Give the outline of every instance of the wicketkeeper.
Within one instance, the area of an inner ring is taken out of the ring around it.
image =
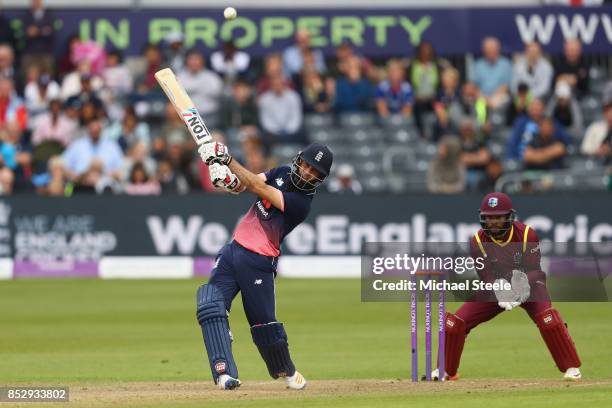
[[[203,336],[214,381],[222,389],[233,389],[239,386],[238,371],[231,350],[232,339],[228,322],[228,317],[233,299],[240,291],[246,316],[251,328],[252,338],[267,366],[270,375],[275,379],[283,377],[290,389],[304,389],[307,380],[296,370],[289,353],[288,340],[283,324],[277,321],[275,306],[275,279],[281,242],[288,234],[307,217],[316,190],[329,174],[334,156],[329,148],[320,144],[312,144],[296,155],[291,166],[282,166],[260,174],[253,174],[233,159],[225,145],[217,142],[209,142],[199,148],[200,157],[209,167],[212,183],[233,193],[239,193],[246,190],[255,194],[258,198],[235,228],[232,241],[223,247],[218,254],[208,283],[201,286],[197,292],[197,319],[202,329]]]
[[[504,193],[490,193],[484,197],[479,211],[481,228],[470,240],[471,256],[484,258],[484,269],[478,271],[480,280],[488,282],[509,283],[512,289],[496,291],[494,295],[497,301],[472,301],[464,303],[454,314],[447,312],[445,322],[445,366],[447,379],[458,379],[457,373],[466,337],[476,326],[493,318],[499,314],[520,307],[525,310],[536,325],[558,368],[567,380],[577,380],[581,378],[580,366],[581,362],[567,327],[557,310],[553,308],[546,286],[546,276],[540,265],[540,255],[539,240],[535,231],[529,226],[515,220],[515,212],[510,198]],[[439,374],[437,368],[432,374],[432,378],[438,378]]]

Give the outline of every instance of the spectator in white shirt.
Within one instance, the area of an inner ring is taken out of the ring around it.
[[[513,69],[512,88],[513,93],[516,94],[520,84],[527,84],[529,91],[535,98],[544,98],[549,94],[554,75],[553,67],[547,59],[542,54],[541,46],[535,42],[531,42],[526,45],[524,56],[521,56],[515,61]]]
[[[202,54],[192,49],[186,56],[185,68],[178,73],[177,78],[191,98],[195,105],[206,122],[209,128],[213,128],[217,126],[218,122],[218,114],[223,87],[223,82],[219,76],[214,72],[204,68],[204,58]]]
[[[271,89],[260,96],[258,106],[260,123],[264,131],[264,143],[268,149],[273,143],[304,143],[304,138],[301,130],[303,117],[302,110],[302,104],[298,93],[293,90],[286,87],[285,80],[282,76],[277,76],[271,79]]]
[[[40,74],[37,67],[32,67],[28,84],[26,85],[24,93],[26,106],[30,120],[30,123],[34,123],[36,118],[47,110],[50,101],[59,97],[60,95],[60,88],[57,82],[54,81],[48,73],[44,73]]]
[[[215,52],[211,56],[211,68],[225,79],[226,84],[230,85],[237,79],[244,76],[248,71],[250,63],[250,56],[245,52],[237,50],[233,42],[229,41],[223,45],[223,49]]]
[[[67,177],[78,186],[87,189],[94,189],[98,183],[104,183],[105,179],[119,180],[120,176],[120,171],[123,160],[123,155],[120,147],[116,141],[106,139],[101,137],[102,131],[102,125],[99,120],[95,119],[89,122],[87,129],[89,133],[85,136],[77,139],[70,144],[62,156],[64,163]]]
[[[355,177],[355,172],[353,166],[347,163],[344,163],[339,166],[335,177],[329,181],[328,191],[335,194],[358,195],[362,194],[363,188],[359,181]]]
[[[93,91],[99,91],[103,86],[103,80],[98,76],[91,75],[90,63],[83,61],[77,65],[77,69],[66,75],[63,80],[61,86],[61,97],[64,101],[73,96],[78,95],[81,91],[81,80],[83,76],[89,76],[91,79],[91,84]]]
[[[486,37],[482,43],[482,48],[483,56],[475,62],[470,73],[471,81],[476,84],[492,109],[497,109],[504,105],[508,102],[508,90],[512,77],[512,64],[508,59],[500,54],[501,50],[501,45],[498,39],[494,37]]]
[[[604,115],[604,119],[593,123],[587,128],[581,147],[582,154],[592,157],[601,159],[604,161],[609,161],[612,156],[612,100],[603,107]]]
[[[303,54],[310,50],[310,35],[308,31],[304,30],[298,30],[295,35],[295,45],[288,47],[283,53],[283,64],[285,76],[290,79],[295,75],[300,74],[304,65],[304,61]],[[324,73],[326,69],[325,61],[322,52],[318,49],[313,50],[315,62],[315,67],[320,74]]]
[[[109,92],[113,99],[127,95],[133,90],[133,78],[131,73],[127,66],[124,63],[122,54],[118,51],[112,51],[107,54],[106,65],[102,74],[105,90]]]

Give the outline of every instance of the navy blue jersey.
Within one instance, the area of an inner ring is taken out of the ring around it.
[[[383,81],[378,86],[376,92],[376,99],[381,99],[386,100],[390,113],[397,113],[401,112],[405,105],[414,103],[414,95],[410,83],[403,81],[398,89],[394,89],[389,81]]]
[[[279,256],[281,243],[285,237],[289,233],[306,218],[309,212],[313,195],[294,189],[290,179],[290,167],[282,166],[270,170],[265,173],[266,184],[270,185],[276,188],[282,196],[283,208],[278,209],[266,200],[258,199],[249,209],[236,228],[233,238],[242,246],[256,253],[267,256]]]

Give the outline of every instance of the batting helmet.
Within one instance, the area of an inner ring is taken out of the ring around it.
[[[515,221],[516,215],[512,202],[509,196],[500,192],[488,193],[483,199],[479,211],[479,215],[481,227],[488,233],[491,233],[487,226],[486,219],[487,216],[506,216],[506,220],[503,228],[500,229],[500,233],[505,234],[510,229],[513,222]]]
[[[303,191],[311,192],[321,185],[330,172],[333,161],[333,152],[326,146],[319,143],[313,143],[296,155],[292,163],[290,179],[295,187]],[[318,171],[320,177],[314,177],[313,179],[307,180],[303,177],[299,170],[302,163],[306,163]]]

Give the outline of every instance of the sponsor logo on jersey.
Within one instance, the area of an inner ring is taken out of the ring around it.
[[[182,116],[189,130],[192,135],[196,140],[198,144],[203,143],[210,137],[210,135],[201,117],[198,112],[195,108],[190,108],[182,112]]]
[[[552,315],[548,314],[550,315],[545,316],[543,320],[545,324],[547,324],[551,323],[553,319]]]
[[[270,215],[268,211],[267,212],[262,201],[257,201],[256,205],[259,211],[263,216],[267,218]]]
[[[226,363],[222,361],[218,361],[220,362],[215,363],[214,367],[216,372],[219,374],[221,374],[225,373],[226,369]]]
[[[255,285],[261,285],[262,283],[262,279],[256,279],[254,282]]]
[[[446,320],[446,325],[451,328],[454,327],[454,321],[453,321],[449,319]]]
[[[281,186],[285,183],[284,182],[282,178],[276,178],[276,181],[275,179],[277,186],[281,187],[279,186]]]
[[[490,197],[488,201],[488,205],[493,208],[497,206],[498,204],[498,198],[496,197]]]

